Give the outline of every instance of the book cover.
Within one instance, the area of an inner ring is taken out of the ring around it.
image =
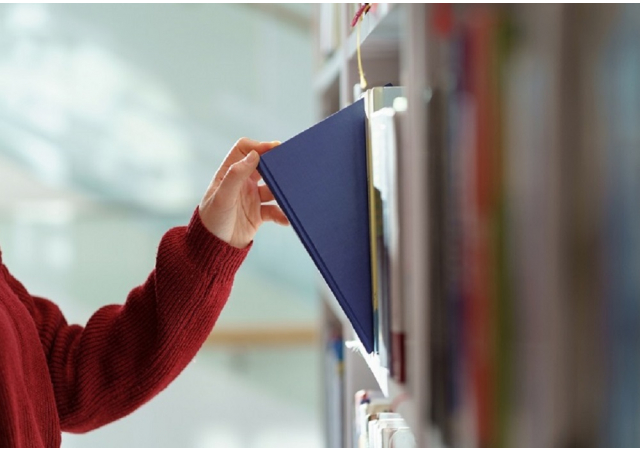
[[[373,316],[366,148],[366,130],[364,100],[359,100],[283,143],[261,157],[258,170],[290,222],[329,287],[340,304],[367,352],[374,352]]]

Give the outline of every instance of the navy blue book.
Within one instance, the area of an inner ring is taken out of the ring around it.
[[[366,120],[364,101],[359,100],[283,143],[262,156],[258,168],[260,173],[317,267],[347,316],[366,350],[371,353],[374,349],[372,290],[370,250],[367,165]]]

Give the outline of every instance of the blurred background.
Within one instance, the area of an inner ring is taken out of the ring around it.
[[[159,239],[169,227],[186,224],[220,163],[234,142],[243,135],[258,140],[285,140],[313,124],[311,5],[137,4],[2,4],[0,8],[0,242],[7,267],[34,293],[59,303],[69,322],[84,324],[94,310],[108,303],[122,303],[130,289],[143,282],[153,267]],[[85,435],[63,434],[63,447],[322,447],[320,416],[320,358],[316,338],[318,307],[314,290],[316,270],[292,229],[268,224],[261,229],[251,253],[238,274],[233,293],[211,337],[192,364],[167,390],[129,417]]]

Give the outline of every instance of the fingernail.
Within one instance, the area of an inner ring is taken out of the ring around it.
[[[276,145],[276,146],[281,144],[281,141],[280,141],[274,140],[276,141],[272,141],[271,144]]]
[[[251,164],[254,163],[258,156],[258,153],[254,150],[252,150],[247,156],[245,160],[247,164]]]

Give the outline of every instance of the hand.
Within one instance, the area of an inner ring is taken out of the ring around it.
[[[266,185],[257,185],[261,178],[256,169],[261,155],[278,145],[278,142],[258,142],[242,137],[233,147],[216,173],[199,206],[200,217],[207,229],[213,234],[222,240],[237,248],[244,248],[251,243],[261,224],[265,221],[271,221],[287,226],[289,222],[279,206],[274,205],[263,205],[262,203],[274,200],[274,196]]]

